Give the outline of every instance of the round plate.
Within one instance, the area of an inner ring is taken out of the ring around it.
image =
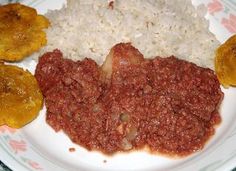
[[[203,150],[188,157],[179,159],[172,159],[157,155],[153,155],[140,151],[123,154],[119,154],[109,157],[97,152],[90,152],[83,148],[71,142],[69,138],[62,132],[57,133],[49,126],[45,123],[45,107],[41,112],[37,119],[22,129],[17,130],[4,126],[0,127],[0,159],[14,171],[33,171],[37,170],[52,171],[52,170],[59,171],[79,171],[122,171],[130,170],[141,171],[160,171],[177,170],[186,171],[194,169],[203,171],[228,170],[232,169],[236,164],[236,126],[235,122],[236,118],[236,88],[231,88],[227,89],[221,88],[225,94],[221,109],[222,122],[216,131],[216,133],[209,141]],[[236,17],[233,11],[236,7],[233,7],[233,1],[228,0],[224,0],[225,4],[215,0],[196,0],[192,1],[195,5],[203,2],[208,8],[209,13],[206,17],[210,20],[210,29],[222,43],[224,41],[236,31]],[[63,0],[52,1],[48,0],[22,0],[21,3],[31,6],[37,9],[39,13],[44,13],[49,9],[59,9],[65,1]],[[28,58],[22,62],[16,64],[33,72],[37,63],[32,58]],[[4,0],[0,0],[1,4],[10,2]],[[69,148],[75,148],[75,152],[70,152]]]

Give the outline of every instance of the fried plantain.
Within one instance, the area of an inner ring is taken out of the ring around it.
[[[43,101],[43,97],[36,80],[34,76],[29,72],[22,69],[16,66],[1,64],[0,62],[0,121],[0,125],[7,125],[14,128],[20,128],[30,122],[35,118],[36,118],[39,112],[42,107]]]
[[[227,87],[232,86],[236,86],[236,35],[235,35],[231,37],[223,44],[216,50],[215,67],[216,73],[219,80],[222,85],[227,88]]]
[[[47,43],[46,34],[43,30],[48,27],[50,23],[49,23],[48,19],[41,15],[38,15],[36,10],[30,7],[25,6],[18,3],[8,4],[9,5],[0,6],[0,60],[11,61],[19,61],[31,54],[37,51],[43,46]]]

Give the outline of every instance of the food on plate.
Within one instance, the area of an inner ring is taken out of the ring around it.
[[[69,152],[75,152],[76,150],[76,149],[72,147],[73,148],[69,148]]]
[[[16,66],[10,65],[6,65],[0,62],[0,121],[0,125],[7,125],[14,128],[20,128],[22,127],[36,118],[42,106],[43,101],[43,97],[38,85],[37,81],[33,75],[29,72],[22,69]]]
[[[236,35],[235,35],[231,37],[223,44],[216,50],[215,66],[215,70],[217,75],[220,82],[224,87],[235,86],[236,86]]]
[[[46,118],[47,123],[56,131],[64,131],[70,138],[74,142],[90,150],[97,150],[107,154],[113,154],[119,151],[128,151],[146,148],[153,152],[157,152],[177,156],[185,156],[202,149],[209,138],[214,134],[216,125],[220,123],[219,106],[223,97],[219,82],[214,72],[210,69],[200,67],[195,64],[179,59],[173,56],[164,58],[160,57],[156,57],[152,59],[145,59],[141,53],[129,43],[121,43],[116,45],[112,48],[103,65],[99,66],[94,60],[87,58],[81,61],[75,61],[63,58],[63,54],[58,50],[46,53],[40,57],[36,69],[35,76],[45,98],[45,104],[47,109]]]
[[[67,0],[67,4],[60,10],[49,11],[46,15],[50,21],[52,27],[46,30],[48,42],[41,52],[42,54],[46,52],[51,51],[59,47],[67,59],[81,60],[85,57],[92,57],[98,64],[102,64],[105,56],[108,54],[111,46],[120,42],[130,42],[142,52],[146,58],[151,58],[155,56],[162,56],[162,57],[174,55],[181,59],[187,60],[195,63],[203,67],[208,67],[214,70],[214,51],[219,46],[219,42],[209,30],[209,25],[207,20],[203,17],[206,12],[206,8],[200,5],[196,10],[189,0],[161,0],[153,1],[135,0],[128,0],[102,1],[92,0]]]
[[[11,61],[18,61],[23,59],[32,53],[38,51],[41,47],[45,45],[47,41],[46,38],[46,33],[42,30],[49,26],[49,22],[48,19],[41,15],[38,15],[35,9],[23,5],[18,3],[9,4],[0,6],[0,38],[1,36],[0,43],[0,60]]]

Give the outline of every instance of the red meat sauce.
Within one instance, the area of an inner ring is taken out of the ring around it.
[[[46,119],[47,123],[56,131],[63,130],[70,138],[74,142],[84,147],[89,150],[97,150],[107,154],[113,154],[119,151],[127,151],[147,148],[151,151],[170,155],[181,156],[185,156],[203,148],[205,143],[215,132],[214,126],[219,124],[221,120],[218,109],[223,97],[218,79],[212,70],[199,67],[192,63],[178,59],[173,56],[165,58],[157,57],[150,59],[144,59],[142,54],[128,43],[120,43],[113,47],[106,60],[102,66],[98,66],[94,60],[86,58],[81,61],[73,61],[69,59],[64,59],[62,53],[58,50],[44,54],[39,60],[35,75],[44,96],[47,110]]]

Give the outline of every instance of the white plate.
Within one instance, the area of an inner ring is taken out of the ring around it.
[[[236,166],[236,126],[235,122],[236,118],[236,88],[222,89],[225,95],[221,110],[222,122],[216,131],[216,133],[201,152],[182,159],[171,159],[156,155],[151,155],[144,152],[134,152],[126,154],[118,154],[112,157],[109,157],[96,152],[89,152],[83,148],[72,143],[67,136],[62,133],[56,133],[45,123],[45,109],[41,110],[39,117],[33,122],[22,129],[18,130],[11,129],[5,126],[0,127],[0,159],[12,169],[15,171],[32,171],[36,170],[53,171],[74,171],[72,170],[81,171],[93,170],[100,171],[119,171],[123,170],[148,171],[179,170],[183,171],[194,170],[206,171],[221,170],[229,170]],[[60,8],[64,0],[51,1],[49,0],[39,0],[35,1],[31,0],[23,0],[22,3],[35,7],[40,13],[45,13],[47,9],[51,9]],[[217,38],[222,42],[232,34],[220,24],[214,14],[206,16],[211,20],[210,29],[211,31],[216,34]],[[29,58],[19,64],[20,66],[28,69],[33,72],[36,64],[36,63]],[[70,147],[76,148],[76,152],[69,152]],[[6,2],[6,0],[0,0],[0,3]],[[201,2],[201,0],[195,1],[195,4]],[[202,0],[205,4],[206,0]]]

